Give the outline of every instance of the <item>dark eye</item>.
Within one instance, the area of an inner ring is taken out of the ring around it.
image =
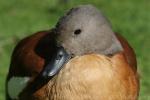
[[[78,29],[74,31],[74,33],[75,35],[79,35],[81,33],[81,29]]]

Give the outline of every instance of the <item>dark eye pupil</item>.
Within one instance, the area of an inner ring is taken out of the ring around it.
[[[74,31],[74,33],[75,35],[79,35],[81,33],[81,29],[78,29]]]

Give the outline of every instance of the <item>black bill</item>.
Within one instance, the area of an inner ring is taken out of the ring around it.
[[[58,46],[60,47],[57,47],[57,50],[50,62],[46,65],[42,73],[42,76],[46,78],[51,78],[59,72],[64,65],[71,57],[65,50],[62,46]]]

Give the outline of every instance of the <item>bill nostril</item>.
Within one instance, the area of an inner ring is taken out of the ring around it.
[[[57,60],[60,60],[63,56],[63,54],[59,54],[57,57]]]

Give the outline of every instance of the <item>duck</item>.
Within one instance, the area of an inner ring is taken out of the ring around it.
[[[54,28],[44,31],[37,32],[21,40],[17,45],[12,53],[10,66],[6,81],[6,99],[9,100],[75,100],[137,100],[138,98],[140,85],[139,82],[139,77],[137,69],[137,65],[136,56],[134,51],[125,38],[120,35],[119,33],[113,32],[111,25],[108,19],[104,16],[102,12],[92,5],[80,5],[69,10],[64,16],[59,19]]]

